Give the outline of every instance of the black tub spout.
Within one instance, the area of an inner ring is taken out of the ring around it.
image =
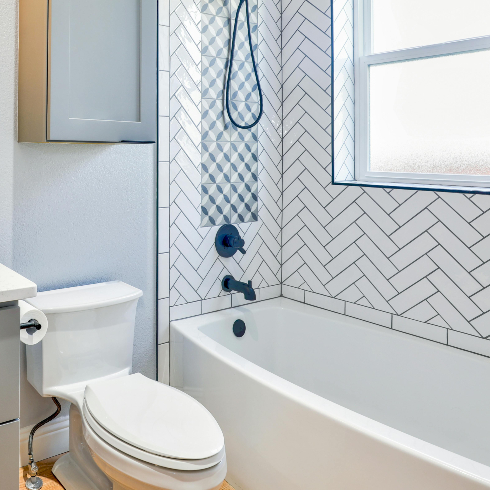
[[[223,278],[222,283],[222,289],[227,292],[231,292],[234,291],[243,293],[246,300],[251,301],[256,300],[256,294],[252,286],[252,281],[248,281],[248,283],[236,281],[232,275],[228,275]]]

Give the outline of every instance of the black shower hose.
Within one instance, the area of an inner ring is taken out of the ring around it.
[[[226,87],[226,108],[230,121],[239,128],[244,129],[250,129],[259,123],[263,113],[263,97],[254,56],[251,34],[249,15],[249,5],[248,0],[240,0],[236,14],[233,32],[229,66]],[[230,109],[230,83],[232,72],[237,29],[240,10],[245,2],[246,8],[246,15],[248,35],[248,40],[254,73],[257,84],[260,106],[259,114],[254,122],[248,125],[240,125],[232,117]]]

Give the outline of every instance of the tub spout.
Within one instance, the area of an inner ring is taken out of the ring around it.
[[[222,289],[227,292],[237,291],[243,293],[246,300],[251,301],[256,300],[256,294],[252,286],[252,281],[248,281],[248,283],[237,281],[230,275],[228,275],[223,278],[222,283]]]

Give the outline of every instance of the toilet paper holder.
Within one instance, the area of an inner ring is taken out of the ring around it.
[[[22,323],[20,325],[20,329],[22,330],[26,330],[31,328],[35,328],[37,332],[38,331],[41,330],[42,326],[41,325],[38,321],[34,319],[30,319],[28,322]]]

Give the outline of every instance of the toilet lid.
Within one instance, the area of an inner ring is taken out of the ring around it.
[[[145,451],[159,455],[179,459],[203,459],[216,455],[224,447],[224,439],[220,428],[213,416],[195,399],[176,389],[149,379],[139,373],[127,376],[91,383],[85,388],[85,402],[93,418],[105,429],[118,438]]]

